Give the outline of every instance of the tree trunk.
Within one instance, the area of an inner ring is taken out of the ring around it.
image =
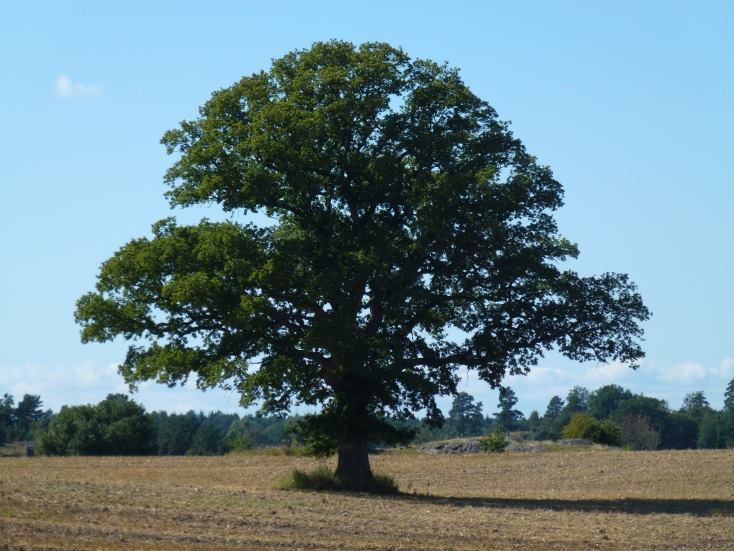
[[[374,477],[370,467],[368,455],[368,450],[366,444],[341,444],[338,449],[338,461],[335,475],[345,487],[351,487],[355,489],[368,489],[374,481]]]

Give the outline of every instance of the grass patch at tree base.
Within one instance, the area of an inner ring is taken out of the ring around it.
[[[398,487],[393,478],[385,475],[375,475],[370,478],[355,480],[340,480],[331,469],[325,465],[321,465],[309,472],[295,468],[288,477],[281,481],[280,488],[287,490],[322,491],[345,491],[364,492],[378,494],[399,494]]]

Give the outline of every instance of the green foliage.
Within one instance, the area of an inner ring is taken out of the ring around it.
[[[538,431],[541,425],[541,419],[539,414],[537,410],[533,410],[528,417],[527,422],[529,432],[530,430],[534,435]]]
[[[497,425],[493,431],[493,432],[481,437],[479,441],[480,447],[483,451],[490,453],[497,453],[504,452],[509,443],[506,438],[505,432],[500,425]]]
[[[562,412],[564,405],[564,401],[558,396],[553,396],[550,400],[543,418],[550,419],[555,419]]]
[[[317,414],[309,414],[295,420],[293,424],[293,431],[301,438],[308,453],[317,457],[326,457],[337,451],[340,442],[345,436],[341,431],[346,430],[346,434],[351,434],[360,440],[363,434],[373,434],[372,439],[363,444],[378,443],[389,446],[406,444],[412,440],[416,431],[414,427],[392,422],[388,417],[362,417],[350,418],[350,412],[344,408],[339,408],[339,404],[334,401],[327,405],[328,411]],[[333,419],[338,419],[337,423],[332,424]]]
[[[383,418],[424,410],[431,420],[441,417],[434,398],[456,393],[458,368],[471,369],[495,388],[507,373],[524,374],[550,348],[574,360],[637,362],[642,356],[640,322],[650,315],[634,285],[624,273],[585,278],[560,266],[579,249],[559,233],[553,214],[562,204],[562,188],[550,169],[537,163],[489,104],[472,93],[454,68],[410,57],[388,44],[330,41],[287,54],[263,70],[214,93],[196,118],[165,134],[162,143],[178,156],[166,175],[171,206],[219,205],[225,212],[268,214],[272,226],[204,221],[185,227],[168,218],[153,225],[152,237],[132,240],[102,265],[95,291],[80,297],[75,314],[85,341],[108,341],[120,336],[132,342],[120,371],[130,385],[149,380],[171,385],[195,378],[200,389],[219,386],[240,391],[243,405],[260,403],[264,413],[283,413],[295,402],[322,409],[302,424],[314,448],[324,453],[343,442],[397,441],[409,435],[397,433]],[[457,326],[472,337],[457,343],[445,329]]]
[[[224,453],[230,449],[227,440],[228,432],[233,424],[239,421],[239,416],[235,414],[225,414],[219,411],[206,414],[190,411],[183,414],[169,414],[165,412],[153,412],[151,416],[155,425],[157,454],[162,455],[215,455]]]
[[[501,386],[499,391],[498,412],[494,414],[498,426],[507,431],[517,430],[520,421],[524,418],[521,411],[514,409],[518,400],[513,390],[508,387]]]
[[[0,401],[0,445],[11,440],[14,424],[14,399],[11,395],[6,393]]]
[[[565,426],[561,434],[563,438],[575,438],[586,439],[596,443],[617,446],[622,444],[622,434],[620,429],[613,421],[609,420],[599,421],[587,413],[583,412],[572,414],[569,424]]]
[[[641,416],[647,419],[651,426],[660,436],[660,448],[667,449],[692,449],[696,447],[697,433],[697,423],[685,414],[670,411],[665,401],[640,395],[636,395],[622,402],[612,417],[616,420],[626,415],[634,415]]]
[[[699,424],[697,443],[697,448],[706,448],[713,449],[726,447],[726,424],[724,414],[710,410],[704,413]]]
[[[734,378],[728,384],[725,391],[724,396],[724,410],[727,412],[734,412]]]
[[[681,408],[681,412],[692,412],[711,407],[703,391],[695,391],[687,394],[684,398]]]
[[[147,415],[154,425],[155,441],[154,452],[163,455],[210,455],[228,452],[251,452],[284,455],[315,455],[326,456],[333,453],[334,441],[314,442],[313,435],[325,431],[311,431],[310,447],[304,447],[304,430],[298,427],[304,420],[298,417],[262,416],[248,415],[240,419],[237,415],[214,412],[207,414],[190,412],[183,414],[156,412]],[[607,438],[604,433],[615,435],[614,424],[620,429],[621,445],[628,449],[647,450],[663,448],[717,448],[734,447],[734,412],[725,408],[719,413],[697,400],[704,413],[698,422],[689,414],[698,408],[689,408],[684,412],[671,412],[664,401],[631,393],[615,385],[607,385],[590,394],[589,410],[606,411],[615,423],[599,423],[605,429],[596,435],[590,433],[586,437],[596,441],[617,444],[617,437]],[[127,400],[124,396],[111,395],[108,402],[93,406],[64,407],[61,414],[54,417],[50,412],[43,412],[40,419],[31,423],[31,433],[37,440],[39,450],[49,454],[86,453],[109,453],[101,442],[104,438],[117,441],[117,447],[131,446],[129,436],[137,430],[129,421],[113,422],[109,420],[120,416],[116,412]],[[439,427],[414,418],[382,418],[392,426],[393,434],[416,443],[446,439],[457,435],[452,417],[464,412],[470,419],[480,417],[485,432],[491,421],[477,415],[479,405],[467,393],[459,393],[449,416],[449,422]],[[559,397],[553,396],[542,419],[535,410],[522,421],[538,440],[558,438],[572,416]],[[0,401],[0,436],[6,433],[9,440],[24,432],[17,428],[15,400],[6,393]],[[109,425],[103,438],[100,425]],[[34,397],[34,401],[40,405],[40,398]],[[501,425],[495,424],[496,429],[501,432]]]
[[[591,435],[591,441],[612,446],[620,446],[622,443],[622,434],[618,425],[608,418],[599,422],[598,426]]]
[[[255,416],[249,415],[233,422],[230,426],[225,439],[227,451],[241,451],[266,447],[285,447],[298,443],[294,431],[298,418]]]
[[[369,480],[341,480],[325,465],[320,465],[310,472],[306,472],[295,468],[290,475],[280,483],[281,489],[292,490],[317,491],[337,491],[346,490],[382,494],[395,494],[399,493],[398,487],[391,477],[384,475],[375,475]]]
[[[590,394],[586,388],[579,386],[574,386],[569,391],[565,401],[556,395],[552,397],[547,407],[546,413],[541,421],[538,429],[535,434],[535,438],[539,440],[558,440],[561,436],[562,431],[568,424],[575,413],[588,411]]]
[[[36,395],[25,394],[17,406],[14,412],[15,432],[14,437],[18,440],[25,440],[31,438],[31,429],[33,424],[41,420],[44,415],[42,408],[42,402],[40,396]]]
[[[463,437],[481,434],[484,428],[485,422],[482,412],[482,402],[474,403],[474,398],[469,394],[465,392],[459,392],[455,395],[446,423],[449,435]]]
[[[558,396],[553,396],[550,400],[544,415],[540,420],[539,424],[535,432],[534,437],[538,440],[558,440],[562,429],[567,424],[570,419],[570,414],[566,413],[564,409],[564,401]]]
[[[39,433],[37,439],[37,452],[46,455],[142,455],[154,453],[154,428],[152,420],[145,412],[143,407],[123,395],[111,394],[96,406],[91,405],[64,407],[51,421],[47,429]]]
[[[618,409],[621,403],[633,397],[632,392],[618,385],[610,384],[601,387],[590,394],[588,400],[588,410],[591,415],[598,419],[605,419],[611,417],[614,412]]]
[[[580,386],[573,386],[570,390],[566,398],[564,410],[571,413],[588,411],[590,395],[588,389]]]
[[[725,407],[721,412],[723,436],[724,441],[727,448],[734,448],[734,409]]]
[[[224,453],[229,450],[227,443],[227,436],[232,425],[240,420],[236,414],[227,414],[217,411],[204,416],[200,414],[200,424],[193,436],[191,446],[186,453],[190,455],[216,455]]]
[[[450,424],[444,423],[437,426],[436,424],[427,422],[426,419],[402,419],[400,420],[392,420],[391,422],[401,429],[408,429],[412,431],[413,435],[409,442],[414,443],[420,443],[451,438],[455,436],[454,432]],[[486,417],[484,422],[487,422]]]
[[[330,491],[334,491],[338,489],[338,482],[332,470],[327,465],[320,465],[310,472],[306,472],[299,469],[294,469],[289,476],[281,482],[281,488],[288,490]]]
[[[586,438],[591,429],[598,421],[588,414],[589,413],[581,412],[573,415],[567,425],[563,429],[561,433],[562,437],[567,439],[578,438]]]
[[[686,415],[694,421],[700,426],[705,416],[713,411],[711,408],[709,403],[702,391],[689,392],[686,396],[685,396],[679,411]]]
[[[662,418],[662,426],[659,430],[661,434],[661,442],[660,447],[664,449],[695,449],[697,446],[697,441],[698,427],[695,421],[685,414],[673,412]]]
[[[224,453],[223,441],[225,436],[223,431],[217,425],[210,423],[202,423],[197,430],[192,439],[191,447],[186,451],[187,455],[216,455]]]
[[[156,429],[156,442],[158,455],[185,455],[191,447],[194,437],[201,423],[201,416],[196,414],[193,410],[183,414],[169,414],[165,412],[153,412],[152,417],[154,421]]]
[[[6,442],[18,440],[28,440],[32,439],[34,432],[48,423],[51,413],[42,411],[42,402],[40,396],[25,394],[16,407],[14,397],[6,393],[0,401],[0,445]]]

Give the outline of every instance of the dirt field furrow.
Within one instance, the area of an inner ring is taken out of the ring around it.
[[[533,550],[734,549],[734,451],[637,452],[604,451],[454,455],[442,456],[403,451],[373,456],[375,470],[394,477],[403,493],[397,496],[279,491],[278,483],[293,467],[310,468],[318,464],[311,459],[266,455],[252,455],[200,458],[20,458],[0,460],[0,550],[88,550],[105,549],[202,550],[264,549],[438,550],[515,549]]]

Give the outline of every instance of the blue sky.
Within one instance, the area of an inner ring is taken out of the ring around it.
[[[703,389],[714,407],[721,407],[724,387],[734,376],[734,251],[733,182],[734,124],[734,3],[726,2],[365,2],[349,6],[343,2],[124,2],[55,2],[6,0],[0,4],[0,102],[2,175],[0,179],[0,392],[40,394],[48,407],[91,402],[125,389],[113,365],[124,357],[125,342],[81,345],[73,316],[75,299],[93,287],[99,264],[129,239],[147,234],[152,222],[169,214],[161,176],[171,161],[158,141],[164,131],[193,116],[212,91],[269,66],[270,60],[319,40],[384,41],[403,47],[410,56],[450,62],[476,94],[490,102],[534,155],[551,167],[566,189],[566,205],[557,215],[563,233],[580,246],[581,258],[572,266],[586,275],[609,271],[628,272],[655,315],[645,326],[647,358],[637,372],[618,365],[577,364],[555,356],[548,357],[527,377],[509,379],[524,411],[543,410],[553,393],[563,395],[576,383],[592,389],[611,382],[667,400],[676,409],[686,392]],[[240,411],[236,394],[144,385],[136,396],[148,409]],[[493,411],[497,395],[472,374],[461,384]],[[178,219],[195,222],[202,212],[177,212]]]

